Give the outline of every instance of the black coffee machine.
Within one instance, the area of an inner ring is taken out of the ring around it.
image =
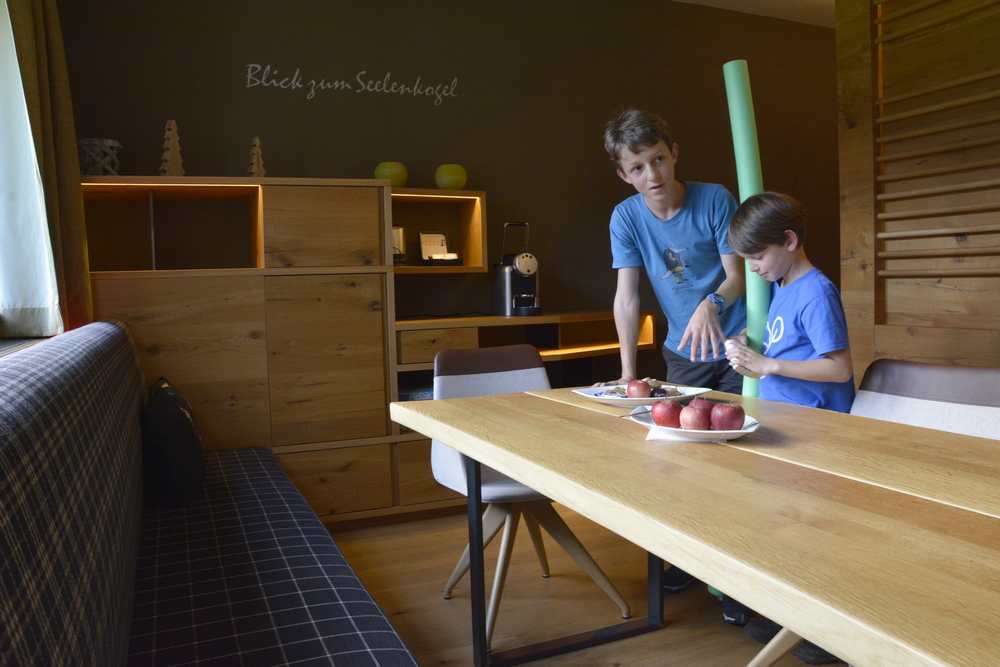
[[[539,293],[538,259],[527,250],[529,238],[529,225],[524,222],[510,222],[504,224],[502,247],[502,257],[497,268],[494,312],[503,316],[516,316],[537,315],[541,313]],[[524,232],[524,242],[519,252],[507,252],[507,233],[510,228],[522,228]]]

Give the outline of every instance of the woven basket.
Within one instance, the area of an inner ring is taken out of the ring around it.
[[[118,153],[123,144],[113,139],[101,138],[84,138],[78,140],[81,174],[86,175],[118,175],[119,165]]]

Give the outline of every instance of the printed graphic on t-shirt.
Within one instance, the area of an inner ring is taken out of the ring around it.
[[[766,355],[772,345],[780,341],[783,337],[785,328],[784,325],[784,321],[782,316],[778,316],[773,321],[769,321],[766,326],[768,334],[768,338],[764,345],[764,352]]]
[[[683,284],[685,281],[684,273],[686,266],[681,256],[685,249],[675,249],[671,247],[667,247],[664,251],[664,260],[667,270],[661,278],[673,277],[676,284]]]

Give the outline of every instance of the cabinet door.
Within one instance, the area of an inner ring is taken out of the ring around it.
[[[388,431],[384,336],[383,275],[275,276],[266,278],[267,342],[270,382],[271,430],[273,445],[331,441],[387,435]]]
[[[151,382],[162,376],[174,384],[190,404],[205,446],[211,448],[268,447],[269,429],[266,350],[264,340],[265,323],[264,278],[259,276],[169,277],[150,277],[93,279],[95,319],[117,319],[125,322],[135,343],[146,381]]]
[[[379,188],[374,187],[290,186],[264,186],[262,190],[263,206],[265,262],[267,267],[369,266],[382,263],[382,214]]]
[[[279,462],[295,485],[319,516],[381,508],[392,506],[392,485],[390,444],[340,448],[329,450],[278,455]]]
[[[463,496],[437,483],[433,475],[431,464],[431,452],[432,444],[430,440],[413,441],[397,443],[397,476],[399,488],[399,505],[407,505],[462,498]]]

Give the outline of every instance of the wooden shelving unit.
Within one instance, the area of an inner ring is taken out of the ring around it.
[[[391,194],[393,226],[404,228],[406,246],[404,262],[395,265],[395,274],[440,274],[483,273],[488,270],[486,245],[486,197],[484,192],[405,188],[393,188]],[[420,233],[444,233],[447,238],[449,251],[456,252],[462,261],[462,265],[433,266],[421,263],[419,237]]]

